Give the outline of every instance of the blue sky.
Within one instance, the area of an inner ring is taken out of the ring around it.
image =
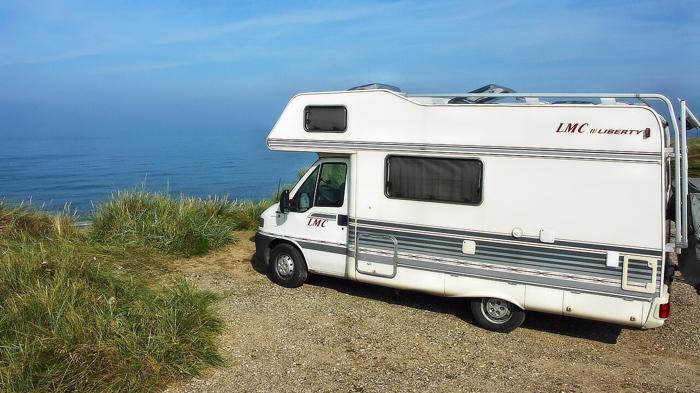
[[[36,2],[7,0],[0,2],[0,134],[65,134],[130,132],[161,133],[186,129],[270,127],[290,96],[301,91],[343,89],[370,82],[390,83],[412,92],[463,92],[495,81],[519,91],[581,91],[657,92],[686,98],[700,109],[700,1],[507,1],[467,2],[461,1],[399,2],[295,2],[59,1]]]

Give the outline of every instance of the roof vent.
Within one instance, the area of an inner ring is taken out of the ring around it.
[[[349,89],[350,90],[374,90],[381,89],[388,90],[396,92],[402,92],[400,88],[391,85],[378,83],[370,83],[372,84],[368,84],[354,87]]]
[[[499,97],[473,97],[465,96],[463,97],[454,97],[447,102],[450,104],[476,104],[485,103],[499,99]],[[469,93],[488,93],[493,94],[512,93],[516,93],[513,89],[495,84],[490,84],[468,92]]]

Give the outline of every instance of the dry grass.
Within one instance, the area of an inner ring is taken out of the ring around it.
[[[76,230],[74,217],[67,207],[61,214],[52,214],[39,210],[28,204],[11,205],[4,201],[0,201],[0,238],[5,238],[16,239],[27,236],[36,238],[49,237],[53,238],[71,236],[75,234]]]

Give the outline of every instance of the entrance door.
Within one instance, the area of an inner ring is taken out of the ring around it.
[[[326,158],[318,161],[309,171],[302,184],[290,195],[291,209],[285,222],[286,234],[298,242],[302,248],[309,271],[339,276],[345,276],[347,242],[348,204],[346,181],[347,177],[349,160],[342,158]]]

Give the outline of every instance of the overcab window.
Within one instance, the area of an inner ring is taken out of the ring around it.
[[[304,110],[304,127],[307,132],[344,132],[347,128],[347,109],[343,106],[307,106]]]
[[[470,204],[479,204],[482,200],[482,186],[483,166],[482,161],[471,159],[437,158],[423,157],[389,156],[386,160],[386,195],[391,198],[409,199],[413,200]]]

